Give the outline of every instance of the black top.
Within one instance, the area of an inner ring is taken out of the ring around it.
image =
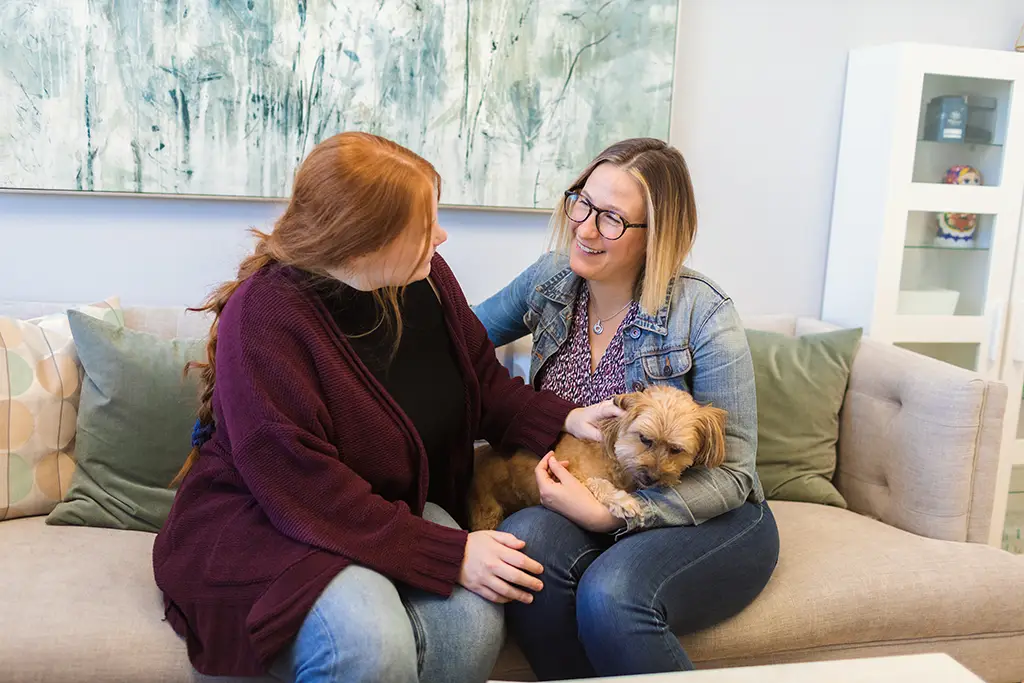
[[[428,500],[457,500],[453,479],[449,469],[449,459],[463,430],[466,413],[465,385],[458,365],[441,304],[427,279],[408,285],[400,304],[403,327],[397,351],[392,359],[394,324],[382,321],[382,310],[371,293],[356,290],[336,280],[325,278],[314,283],[315,290],[359,357],[411,421],[425,447],[429,465],[429,485]],[[460,511],[450,510],[458,519]]]

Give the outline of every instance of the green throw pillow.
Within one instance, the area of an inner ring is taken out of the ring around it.
[[[156,532],[163,526],[175,493],[167,486],[184,462],[191,447],[190,437],[198,406],[197,384],[193,376],[183,378],[183,368],[189,360],[205,360],[205,340],[166,340],[147,333],[116,327],[75,311],[68,312],[70,327],[84,371],[77,425],[76,448],[77,466],[66,496],[47,517],[46,524],[90,526]]]
[[[755,372],[758,425],[757,471],[768,499],[819,503],[845,508],[847,502],[831,482],[836,468],[840,408],[844,399],[854,355],[863,331],[859,327],[797,337],[755,330],[746,330]]]

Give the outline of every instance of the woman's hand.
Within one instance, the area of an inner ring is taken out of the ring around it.
[[[543,582],[527,573],[538,574],[543,573],[543,566],[519,551],[525,546],[525,542],[508,533],[496,531],[478,531],[468,534],[465,551],[458,583],[469,590],[492,602],[503,604],[515,600],[529,604],[533,599],[532,594],[515,587],[516,585],[535,591],[543,589]]]
[[[554,456],[553,452],[549,452],[540,462],[534,470],[542,504],[547,508],[559,513],[582,528],[592,532],[609,533],[622,527],[625,522],[613,516],[609,510],[595,498],[588,488],[573,476]]]
[[[620,416],[625,412],[613,403],[611,398],[602,402],[586,407],[573,409],[566,417],[564,428],[566,432],[582,440],[600,441],[602,439],[601,422],[606,419]]]

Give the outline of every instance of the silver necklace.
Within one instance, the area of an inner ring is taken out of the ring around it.
[[[630,300],[614,314],[603,319],[595,315],[597,318],[597,322],[592,326],[593,332],[597,335],[601,335],[604,330],[603,323],[616,317],[632,304],[632,300]],[[596,315],[596,305],[593,309]]]

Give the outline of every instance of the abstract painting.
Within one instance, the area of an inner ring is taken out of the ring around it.
[[[316,142],[347,129],[386,135],[435,163],[444,181],[442,204],[525,208],[554,206],[568,181],[607,144],[630,136],[668,137],[678,0],[1,0],[0,5],[0,188],[271,198],[287,198],[296,166]]]

